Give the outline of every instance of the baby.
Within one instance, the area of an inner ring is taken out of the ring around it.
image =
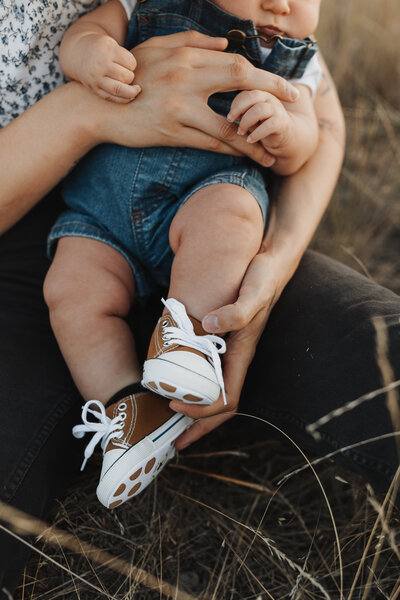
[[[65,181],[64,196],[68,209],[57,221],[49,236],[49,254],[55,257],[46,279],[44,291],[53,329],[63,354],[83,398],[82,423],[72,430],[76,437],[94,433],[85,451],[84,465],[100,440],[105,456],[96,495],[107,508],[118,506],[144,489],[174,454],[174,441],[193,421],[169,409],[167,397],[188,403],[213,404],[221,397],[226,402],[220,356],[225,350],[224,339],[204,332],[201,319],[211,310],[235,301],[247,267],[259,250],[267,218],[268,200],[263,169],[246,158],[184,148],[156,148],[136,149],[102,144],[89,153]],[[286,105],[264,91],[245,91],[234,94],[217,94],[210,99],[211,108],[238,124],[238,135],[248,135],[249,143],[260,142],[275,159],[272,171],[288,175],[299,169],[317,149],[318,129],[312,100],[320,81],[321,71],[310,36],[317,26],[320,0],[141,0],[111,0],[78,20],[66,33],[59,52],[65,76],[79,81],[104,98],[125,103],[141,92],[143,101],[147,91],[134,84],[136,61],[129,49],[149,38],[192,29],[229,40],[228,51],[238,51],[256,66],[279,74],[294,82],[300,95],[295,103]],[[148,295],[169,284],[168,300],[153,333],[142,378],[131,330],[125,320],[134,300],[144,301]]]

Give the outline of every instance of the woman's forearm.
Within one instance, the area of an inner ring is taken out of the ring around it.
[[[284,266],[289,280],[294,272],[318,225],[326,209],[336,184],[344,156],[345,136],[345,129],[343,115],[334,84],[325,64],[323,64],[324,74],[315,102],[319,128],[319,142],[316,152],[306,164],[295,174],[282,180],[278,197],[273,209],[270,226],[263,241],[261,252],[266,251],[269,256],[273,255],[275,260]]]
[[[0,234],[4,232],[26,213],[60,181],[80,158],[98,142],[96,135],[96,115],[93,109],[93,94],[78,84],[72,83],[61,87],[46,96],[0,131]]]

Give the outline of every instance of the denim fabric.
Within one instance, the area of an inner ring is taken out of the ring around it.
[[[182,205],[194,192],[214,183],[229,183],[240,186],[250,192],[259,204],[265,225],[267,216],[268,196],[264,181],[265,171],[246,158],[229,156],[192,149],[161,148],[131,149],[108,144],[97,147],[85,157],[64,183],[64,198],[70,210],[61,216],[51,231],[48,244],[49,256],[53,256],[58,238],[69,236],[84,237],[104,242],[120,252],[130,264],[135,278],[136,296],[139,300],[155,292],[159,286],[168,286],[173,255],[169,243],[169,229],[174,216]],[[307,63],[317,49],[308,47],[308,41],[283,39],[277,41],[268,60],[261,65],[261,46],[253,23],[230,15],[207,0],[200,1],[148,0],[137,5],[129,26],[126,46],[131,47],[152,37],[193,29],[212,35],[225,35],[232,29],[240,29],[247,35],[246,48],[236,50],[250,57],[255,65],[288,76],[296,69],[296,76],[301,76]],[[216,112],[227,115],[235,93],[214,95],[209,103]]]
[[[230,183],[246,189],[258,202],[261,210],[260,217],[266,222],[268,199],[262,174],[249,163],[244,169],[242,159],[226,155],[216,155],[210,152],[187,149],[153,148],[139,150],[113,145],[101,145],[91,152],[71,175],[63,193],[70,209],[59,218],[51,231],[48,242],[51,255],[54,249],[56,239],[67,236],[80,236],[104,242],[120,252],[131,266],[135,279],[135,298],[139,300],[156,291],[160,285],[168,286],[173,256],[169,243],[169,231],[171,223],[178,209],[199,189],[217,183]]]

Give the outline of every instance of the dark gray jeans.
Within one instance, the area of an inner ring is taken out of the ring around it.
[[[313,252],[307,252],[294,276],[274,310],[259,344],[244,387],[240,408],[244,412],[264,417],[282,428],[301,444],[322,454],[393,430],[383,395],[320,427],[321,439],[316,443],[304,427],[330,411],[383,385],[375,358],[375,336],[371,318],[381,316],[386,322],[390,338],[390,358],[396,379],[400,379],[400,298],[335,261]],[[0,499],[41,518],[46,516],[55,498],[60,497],[78,470],[81,460],[81,447],[71,436],[71,427],[80,420],[80,399],[62,359],[49,325],[47,310],[42,297],[42,282],[48,266],[45,250],[46,236],[62,205],[55,191],[0,240]],[[338,462],[363,475],[378,492],[387,489],[398,463],[393,438],[339,454]],[[0,590],[4,587],[12,592],[19,581],[27,556],[27,548],[0,531]],[[130,319],[143,354],[160,309],[158,298]],[[259,435],[267,436],[265,425]]]

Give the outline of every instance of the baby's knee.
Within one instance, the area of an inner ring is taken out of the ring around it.
[[[48,273],[45,279],[43,289],[44,299],[49,310],[50,319],[53,327],[58,330],[64,326],[64,323],[74,323],[81,312],[90,313],[90,305],[91,301],[90,294],[84,293],[77,282],[68,277],[63,276],[63,273],[56,269],[51,268]]]
[[[227,235],[241,238],[243,242],[247,241],[251,244],[259,244],[262,238],[264,227],[263,215],[256,199],[249,191],[237,185],[220,183],[208,186],[202,189],[191,197],[178,212],[171,225],[170,232],[170,243],[174,253],[179,246],[183,237],[195,235],[199,232],[206,230],[214,235],[223,237]]]

